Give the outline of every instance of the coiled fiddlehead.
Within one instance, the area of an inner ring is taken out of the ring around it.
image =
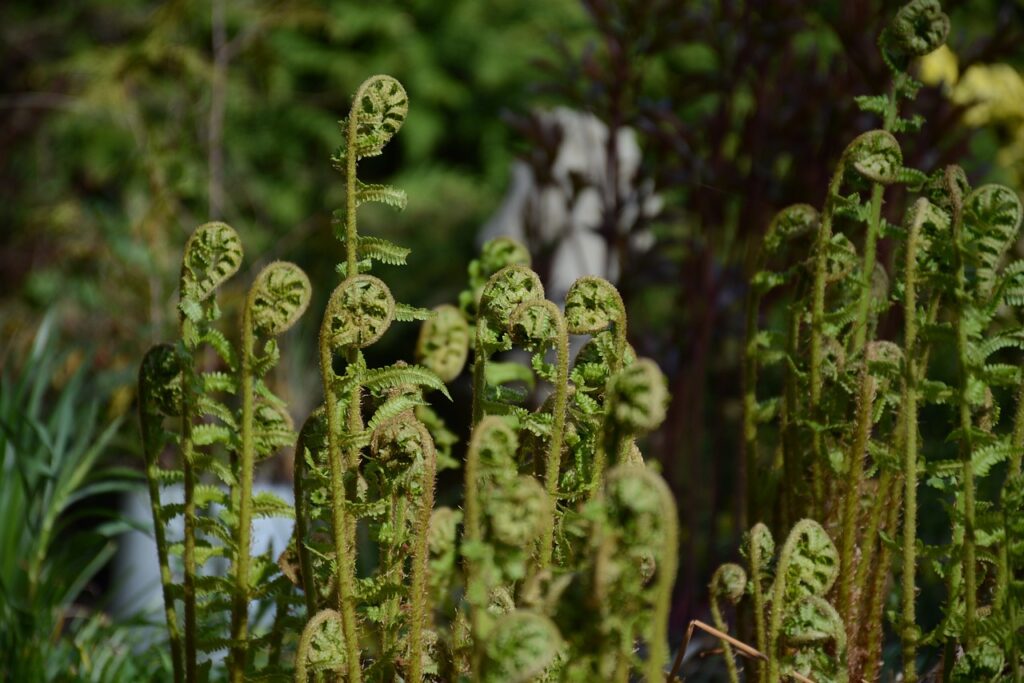
[[[539,301],[544,299],[544,290],[539,278],[533,271],[523,265],[510,265],[493,274],[483,288],[480,299],[475,334],[473,378],[474,382],[473,405],[473,424],[478,423],[484,415],[484,407],[488,387],[486,371],[488,358],[496,352],[511,349],[512,342],[509,332],[512,314],[520,304],[530,301]]]
[[[309,673],[338,672],[343,671],[346,666],[345,660],[346,652],[343,636],[344,625],[341,615],[334,609],[323,609],[310,618],[303,629],[296,652],[295,681],[307,682]]]
[[[746,590],[747,574],[739,565],[728,563],[718,567],[712,577],[709,587],[709,591],[711,598],[711,614],[716,627],[723,632],[728,632],[728,627],[722,614],[718,601],[723,598],[728,602],[734,605],[740,601]],[[730,644],[723,639],[721,643],[726,662],[729,678],[732,683],[739,683],[739,677],[735,657]]]
[[[609,378],[607,386],[608,410],[603,427],[603,446],[595,456],[594,473],[595,481],[600,481],[606,454],[614,454],[617,464],[622,464],[627,460],[632,437],[656,429],[665,419],[669,397],[666,377],[651,359],[639,359]]]
[[[839,573],[839,557],[835,545],[821,525],[811,519],[803,519],[794,526],[781,550],[772,587],[771,617],[768,631],[769,683],[778,683],[786,669],[806,666],[808,659],[802,656],[785,662],[782,647],[784,641],[794,645],[800,640],[802,624],[815,629],[817,622],[805,624],[799,612],[806,598],[821,598],[831,589]],[[834,657],[840,663],[834,669],[845,675],[845,651],[837,648]],[[798,669],[804,675],[814,675],[819,672]],[[794,609],[798,611],[797,617],[788,616]],[[842,632],[842,620],[837,621]],[[813,639],[806,642],[819,642]],[[845,646],[845,637],[841,640]]]
[[[346,279],[333,292],[328,304],[324,321],[324,333],[331,348],[339,350],[362,349],[375,343],[389,327],[395,315],[395,302],[388,287],[379,279],[369,275],[358,275]]]
[[[950,29],[950,20],[942,11],[941,4],[936,0],[912,0],[900,8],[892,21],[883,32],[880,38],[880,45],[887,62],[893,70],[904,70],[907,59],[925,55],[941,47],[945,42]]]
[[[514,265],[531,266],[531,257],[529,251],[525,246],[510,238],[500,237],[488,241],[482,246],[480,256],[468,265],[468,287],[459,294],[459,307],[470,323],[475,323],[482,291],[488,280],[497,272],[508,266]]]
[[[565,315],[569,331],[573,334],[596,334],[610,327],[613,327],[615,342],[615,356],[612,360],[612,371],[616,372],[622,367],[627,341],[627,324],[625,307],[621,297],[616,288],[608,281],[598,277],[583,277],[574,282],[566,294]]]
[[[487,683],[525,683],[536,679],[555,661],[561,647],[561,637],[556,626],[546,616],[523,610],[515,610],[498,618],[486,643],[486,652],[481,679]]]
[[[468,323],[459,310],[450,304],[445,304],[434,308],[432,316],[422,325],[416,348],[416,357],[418,362],[435,373],[446,383],[453,381],[462,371],[467,360],[470,340]]]

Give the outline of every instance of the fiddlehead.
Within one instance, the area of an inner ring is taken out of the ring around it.
[[[574,282],[566,294],[565,309],[565,316],[569,331],[573,334],[596,334],[612,326],[615,340],[615,355],[612,361],[612,371],[616,372],[621,369],[626,350],[627,341],[627,324],[625,307],[621,297],[616,288],[609,281],[596,277],[583,277]]]
[[[307,683],[309,673],[339,672],[344,670],[346,665],[345,661],[346,651],[342,634],[344,629],[341,615],[333,609],[324,609],[312,616],[303,628],[296,654],[295,683]]]
[[[235,231],[227,224],[216,222],[200,225],[186,242],[180,280],[181,290],[179,309],[184,317],[196,323],[202,316],[201,304],[211,296],[213,292],[237,272],[241,264],[243,253],[240,239]]]
[[[362,349],[375,343],[389,327],[395,315],[395,302],[388,287],[379,279],[369,275],[358,275],[346,279],[332,293],[325,314],[323,332],[330,347],[339,350]]]
[[[900,8],[892,21],[883,32],[879,41],[883,55],[893,71],[901,71],[905,69],[906,60],[925,55],[941,47],[945,42],[950,29],[950,19],[943,13],[938,0],[912,0]]]
[[[719,605],[719,600],[724,599],[731,604],[736,605],[745,593],[747,582],[747,574],[739,565],[728,563],[718,567],[712,577],[709,587],[712,617],[716,627],[721,631],[727,633],[728,628]],[[739,683],[739,676],[736,664],[735,656],[730,645],[726,640],[721,641],[730,681],[734,683]]]
[[[595,481],[600,481],[604,458],[613,453],[617,464],[625,463],[632,438],[657,428],[665,419],[669,397],[666,377],[651,359],[639,359],[634,363],[626,367],[609,379],[607,386],[608,411],[603,428],[604,448],[595,455]]]
[[[770,622],[768,632],[769,682],[777,683],[785,669],[793,666],[792,661],[783,662],[783,640],[794,644],[799,638],[800,630],[796,627],[804,622],[802,617],[789,622],[789,631],[782,630],[791,611],[799,611],[806,598],[821,598],[830,590],[839,573],[839,556],[835,546],[825,530],[815,521],[806,518],[794,526],[780,552],[772,589]],[[845,650],[838,649],[833,657],[841,664],[835,670],[844,672],[845,662]],[[842,620],[836,620],[841,631]],[[807,662],[803,657],[798,662]]]
[[[446,383],[453,381],[463,371],[468,355],[470,336],[468,323],[459,310],[452,305],[446,304],[434,308],[432,316],[422,325],[416,348],[417,362],[435,373]]]
[[[555,625],[545,616],[525,610],[515,610],[498,618],[486,643],[486,653],[480,678],[487,683],[525,683],[537,679],[555,660],[561,648],[561,637]]]
[[[516,265],[529,267],[531,263],[530,253],[526,247],[513,239],[505,237],[498,237],[485,243],[482,247],[480,256],[468,265],[468,287],[459,294],[459,307],[470,323],[475,323],[481,296],[487,281],[496,273],[506,267]]]
[[[512,341],[508,331],[512,314],[521,303],[543,300],[544,290],[539,278],[531,269],[521,265],[510,265],[493,274],[482,289],[475,335],[473,376],[474,380],[473,405],[473,425],[483,418],[488,386],[486,370],[489,357],[496,352],[511,349]]]

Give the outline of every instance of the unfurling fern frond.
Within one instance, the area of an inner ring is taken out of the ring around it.
[[[265,267],[257,276],[250,293],[252,322],[255,333],[265,336],[278,336],[291,327],[305,311],[309,304],[311,296],[311,287],[308,277],[297,265],[285,262],[274,262]]]
[[[209,297],[221,285],[237,272],[241,264],[243,253],[240,239],[235,231],[225,223],[213,222],[202,225],[194,231],[186,243],[181,274],[181,299],[180,308],[183,314],[193,320],[198,320],[198,305]]]
[[[379,339],[389,327],[394,315],[395,302],[388,287],[379,279],[369,275],[358,275],[346,279],[335,289],[330,298],[325,316],[322,334],[326,336],[327,342],[333,349],[356,348],[365,348]]]
[[[462,314],[455,306],[445,304],[434,308],[432,317],[425,321],[421,329],[416,348],[416,361],[434,372],[446,383],[453,381],[463,370],[468,356],[470,340],[469,326]]]

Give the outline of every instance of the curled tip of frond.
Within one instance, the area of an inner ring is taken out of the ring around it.
[[[264,336],[277,336],[291,327],[307,309],[311,298],[311,285],[309,279],[302,269],[293,263],[278,261],[268,265],[257,275],[250,294],[252,323],[254,331]]]
[[[629,465],[618,465],[607,472],[605,486],[606,500],[614,507],[632,510],[637,513],[666,514],[665,522],[675,518],[675,500],[667,484],[661,475],[649,468],[639,468]]]
[[[513,461],[519,445],[519,440],[516,432],[509,427],[506,421],[500,417],[491,415],[484,417],[473,430],[469,448],[471,457],[475,456],[484,466],[495,466],[500,467]]]
[[[488,683],[522,683],[536,679],[555,661],[562,647],[562,638],[555,624],[548,618],[538,613],[517,609],[498,618],[485,646],[486,658],[482,679]]]
[[[665,419],[669,397],[666,378],[655,362],[649,359],[639,359],[633,364],[625,368],[611,379],[609,388],[612,418],[619,427],[630,433],[641,433],[656,429]]]
[[[316,672],[337,671],[345,667],[346,655],[343,636],[343,624],[341,614],[334,609],[323,609],[315,614],[306,624],[302,632],[296,653],[295,680],[305,682],[309,673]]]
[[[502,329],[506,328],[513,312],[520,303],[544,298],[544,288],[538,276],[526,266],[515,264],[503,268],[490,277],[483,289],[480,301],[480,315],[496,328]]]
[[[807,595],[798,600],[795,604],[788,605],[782,625],[782,637],[785,644],[794,647],[813,645],[824,645],[830,641],[836,644],[836,653],[844,651],[846,644],[846,633],[844,623],[834,606],[820,595]]]
[[[912,0],[899,9],[889,26],[884,30],[881,39],[884,52],[909,58],[923,56],[941,47],[946,41],[950,28],[950,18],[944,13],[938,0]]]
[[[728,602],[735,604],[739,602],[746,591],[747,575],[742,567],[734,563],[727,563],[719,566],[712,576],[709,588],[711,593],[716,597],[725,598]]]
[[[385,422],[374,430],[371,439],[371,452],[380,462],[410,465],[421,458],[432,458],[434,451],[434,442],[425,426],[420,422],[409,416],[403,415]]]
[[[529,251],[523,244],[512,238],[503,236],[488,240],[481,249],[480,266],[484,272],[493,273],[505,267],[512,265],[531,266],[531,256]]]
[[[604,391],[616,353],[614,336],[608,331],[602,331],[591,338],[577,353],[574,361],[573,378],[574,384],[578,390],[592,393]],[[632,346],[627,343],[622,361],[623,366],[632,365],[636,360],[636,353]]]
[[[487,494],[484,506],[491,537],[499,542],[509,546],[522,548],[539,538],[544,528],[546,518],[550,518],[552,502],[541,484],[531,475],[519,475],[509,480],[502,482]]]
[[[470,333],[467,321],[457,307],[448,304],[444,304],[433,309],[433,315],[424,322],[421,328],[416,347],[416,358],[418,363],[434,372],[446,383],[453,381],[463,371],[468,355]]]
[[[893,342],[881,340],[876,340],[868,343],[866,347],[866,356],[868,363],[897,369],[903,361],[904,356],[902,348]]]
[[[846,165],[854,169],[861,175],[871,181],[886,184],[898,183],[904,178],[902,152],[896,139],[891,133],[883,130],[873,130],[859,135],[844,149],[843,158]]]
[[[757,559],[759,567],[765,568],[775,555],[775,543],[771,532],[765,523],[757,522],[744,537],[740,552],[743,556],[749,560]]]
[[[915,225],[919,226],[928,225],[935,231],[946,232],[950,226],[949,216],[936,205],[926,197],[921,197],[916,200],[907,214],[905,222],[908,229],[912,228]]]
[[[435,555],[440,555],[455,548],[458,532],[458,527],[462,520],[462,512],[446,506],[441,506],[433,510],[431,514],[428,535],[428,541],[430,552]]]
[[[614,324],[621,325],[625,318],[625,307],[618,290],[607,280],[594,276],[581,277],[573,283],[567,293],[565,303],[565,316],[569,331],[573,334],[595,334]]]
[[[1017,235],[1022,219],[1022,205],[1018,194],[1006,186],[995,184],[988,184],[977,188],[968,195],[964,202],[965,221],[974,226],[982,228],[982,232],[992,235],[1007,242],[1012,242]]]
[[[521,303],[513,311],[509,321],[509,332],[515,342],[530,350],[535,350],[543,347],[563,335],[564,326],[561,312],[556,305],[549,301],[541,299]]]
[[[816,208],[808,204],[801,203],[786,207],[779,211],[772,220],[766,233],[764,240],[765,249],[769,252],[775,252],[784,242],[806,234],[816,232],[820,223],[820,214]]]
[[[209,297],[216,289],[237,272],[242,262],[243,252],[240,238],[234,229],[222,222],[211,222],[199,226],[189,238],[185,246],[181,276],[181,306],[184,311]]]
[[[343,150],[338,154],[343,157],[354,151],[357,158],[362,158],[379,155],[384,147],[403,125],[408,111],[408,96],[402,84],[393,77],[385,75],[375,75],[363,82],[356,92],[349,115],[348,123],[355,121],[355,136],[353,140],[349,127],[349,150]]]
[[[839,574],[839,556],[835,544],[820,523],[811,519],[803,519],[796,523],[787,538],[780,556],[779,580],[786,581],[786,594],[794,596],[801,595],[813,595],[824,596],[831,588]]]
[[[173,346],[166,344],[159,344],[149,349],[143,359],[139,373],[139,398],[143,415],[156,415],[175,416],[180,415],[182,394],[181,369],[178,357]]]
[[[325,316],[323,333],[328,335],[329,343],[332,348],[364,348],[376,342],[389,327],[395,312],[395,302],[389,289],[384,282],[373,276],[364,274],[347,278],[335,289],[330,298]]]

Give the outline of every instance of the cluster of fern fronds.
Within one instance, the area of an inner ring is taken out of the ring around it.
[[[361,85],[343,125],[345,140],[332,159],[345,178],[347,203],[334,222],[346,255],[322,319],[317,346],[324,400],[296,433],[285,403],[271,392],[265,377],[281,358],[276,339],[306,312],[313,285],[294,263],[273,262],[257,275],[245,300],[238,338],[233,340],[218,327],[217,290],[240,268],[242,241],[230,226],[213,222],[199,227],[185,246],[179,300],[180,340],[151,349],[139,373],[139,406],[175,680],[339,680],[625,681],[637,673],[658,681],[667,659],[668,606],[677,557],[675,505],[662,478],[645,465],[634,440],[663,421],[668,397],[664,378],[654,362],[636,358],[626,339],[626,313],[616,288],[599,277],[576,281],[561,307],[547,300],[524,247],[508,240],[491,241],[472,265],[460,303],[425,311],[395,301],[386,283],[369,272],[378,264],[404,265],[409,250],[357,231],[357,207],[369,201],[404,207],[405,194],[390,186],[364,183],[357,178],[358,160],[379,154],[406,119],[407,93],[393,77],[374,76]],[[472,429],[463,463],[452,457],[456,438],[430,406],[472,359]],[[370,368],[363,353],[397,321],[423,321],[414,363]],[[294,504],[252,488],[255,466],[294,446]],[[252,554],[253,519],[266,516],[295,517],[294,537],[279,557]],[[433,506],[436,475],[442,468],[461,468],[465,481],[460,509]],[[515,348],[529,352],[529,365],[495,358]],[[549,387],[546,399],[531,409],[527,389]],[[588,337],[575,359],[570,358],[569,335]],[[181,485],[183,503],[166,502],[167,484]],[[183,517],[183,539],[169,539],[168,523]]]
[[[783,551],[771,591],[766,570],[772,536],[762,524],[751,530],[745,550],[750,577],[736,564],[721,568],[710,589],[735,603],[750,594],[758,647],[770,663],[751,665],[752,677],[771,682],[795,673],[820,681],[876,681],[880,675],[885,615],[902,644],[903,681],[918,681],[924,651],[939,652],[945,681],[1021,680],[1024,567],[1019,533],[1024,517],[1021,463],[1024,452],[1024,380],[1020,352],[1023,348],[1024,262],[1011,259],[1023,213],[1017,193],[998,185],[971,186],[964,171],[955,165],[928,173],[905,166],[897,135],[914,133],[923,121],[901,116],[901,107],[921,86],[910,73],[915,59],[943,45],[950,25],[937,0],[913,0],[900,9],[878,43],[892,76],[888,94],[856,98],[861,110],[880,116],[881,126],[854,139],[841,156],[822,206],[798,205],[782,209],[769,228],[759,253],[748,300],[745,358],[745,447],[749,471],[770,474],[768,486],[750,488],[751,517],[818,538],[818,559],[793,570]],[[926,633],[917,623],[918,581],[926,572],[945,585],[943,619]],[[929,486],[938,500],[927,512],[947,518],[949,533],[940,545],[925,545],[918,532],[918,490]],[[907,207],[902,220],[889,222],[885,198]],[[762,321],[766,296],[785,314]],[[923,434],[918,423],[925,410],[933,427]],[[732,680],[739,678],[729,650]],[[716,605],[719,629],[726,626]],[[892,253],[887,264],[877,254]]]

